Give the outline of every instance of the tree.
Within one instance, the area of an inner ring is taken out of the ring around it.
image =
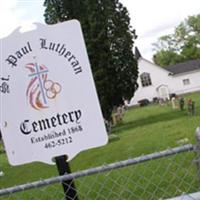
[[[157,51],[155,55],[153,57],[154,62],[159,65],[162,66],[166,66],[193,59],[200,58],[200,13],[199,15],[189,16],[185,21],[180,23],[175,29],[175,30],[174,34],[168,35],[163,36],[159,38],[158,42],[153,46],[155,46]]]
[[[175,52],[171,50],[164,50],[162,49],[158,51],[153,57],[154,63],[155,63],[160,66],[164,67],[166,66],[173,65],[182,61],[182,56]]]
[[[104,117],[109,120],[110,119],[113,108],[122,104],[124,99],[129,99],[133,96],[134,92],[137,88],[137,77],[138,75],[137,64],[132,51],[135,37],[136,39],[135,31],[130,26],[130,18],[127,9],[117,0],[72,0],[74,1],[66,0],[46,0],[44,4],[46,8],[44,16],[47,24],[52,24],[72,19],[78,19],[81,23],[89,57],[97,90]]]

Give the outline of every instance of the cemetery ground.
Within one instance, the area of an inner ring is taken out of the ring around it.
[[[194,116],[188,116],[185,104],[185,110],[173,109],[170,104],[162,106],[158,104],[153,104],[143,107],[135,107],[131,108],[126,112],[122,123],[113,128],[110,138],[109,143],[105,146],[83,152],[76,156],[70,163],[72,172],[127,159],[175,147],[180,145],[180,143],[190,143],[195,144],[195,128],[200,125],[200,93],[192,93],[184,96],[185,100],[192,98],[195,102],[196,112]],[[132,199],[143,199],[145,200],[156,199],[152,194],[165,198],[167,198],[179,195],[183,192],[191,193],[197,191],[200,185],[197,175],[197,167],[192,161],[194,158],[194,152],[181,153],[181,154],[143,163],[137,165],[115,170],[101,174],[93,175],[77,179],[75,183],[81,200],[81,194],[88,194],[88,199],[116,199],[120,193],[120,199],[128,199],[128,191],[132,191]],[[28,164],[21,166],[14,167],[9,165],[5,153],[0,153],[0,167],[4,172],[6,176],[0,177],[0,189],[52,177],[59,175],[55,166],[50,166],[45,164],[37,163]],[[14,194],[9,199],[63,199],[63,191],[60,184],[56,184]],[[3,195],[0,199],[6,199]],[[105,198],[101,198],[103,193]]]

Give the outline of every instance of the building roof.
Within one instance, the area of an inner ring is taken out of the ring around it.
[[[176,65],[171,65],[167,67],[164,68],[169,71],[173,74],[178,74],[192,71],[199,70],[200,70],[200,57],[199,59],[191,60],[181,63],[175,64]]]
[[[135,49],[135,57],[137,61],[140,57],[142,57],[140,52],[138,48],[136,46]]]

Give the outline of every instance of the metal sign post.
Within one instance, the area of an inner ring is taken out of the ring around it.
[[[65,199],[68,200],[78,200],[78,197],[75,186],[73,179],[71,180],[67,180],[62,182],[63,190],[64,188]],[[65,160],[67,160],[67,156],[64,155],[62,156],[55,157],[55,159],[57,167],[59,174],[59,175],[63,175],[67,173],[71,173],[70,167],[68,162]]]

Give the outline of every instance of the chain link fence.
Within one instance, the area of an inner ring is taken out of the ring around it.
[[[196,199],[200,199],[200,195],[198,194],[200,183],[199,145],[192,145],[188,144],[183,146],[165,150],[163,151],[134,158],[81,171],[76,172],[62,176],[56,176],[52,170],[52,178],[45,178],[45,173],[41,180],[37,181],[37,174],[38,170],[42,170],[41,167],[31,168],[30,173],[35,173],[36,177],[35,176],[36,181],[24,184],[23,181],[27,179],[28,174],[22,173],[24,168],[23,166],[18,169],[19,175],[24,174],[25,177],[20,176],[16,177],[23,183],[14,187],[16,180],[9,174],[0,178],[1,185],[5,185],[3,183],[4,179],[11,179],[9,186],[0,189],[0,199],[4,200],[24,200],[28,199],[35,200],[52,200],[71,199],[70,196],[64,195],[63,189],[61,183],[66,182],[66,180],[74,180],[76,187],[76,195],[73,199],[98,200],[114,200],[118,199],[143,200],[156,200],[169,199],[175,197],[174,200]],[[48,170],[45,167],[44,172]]]

